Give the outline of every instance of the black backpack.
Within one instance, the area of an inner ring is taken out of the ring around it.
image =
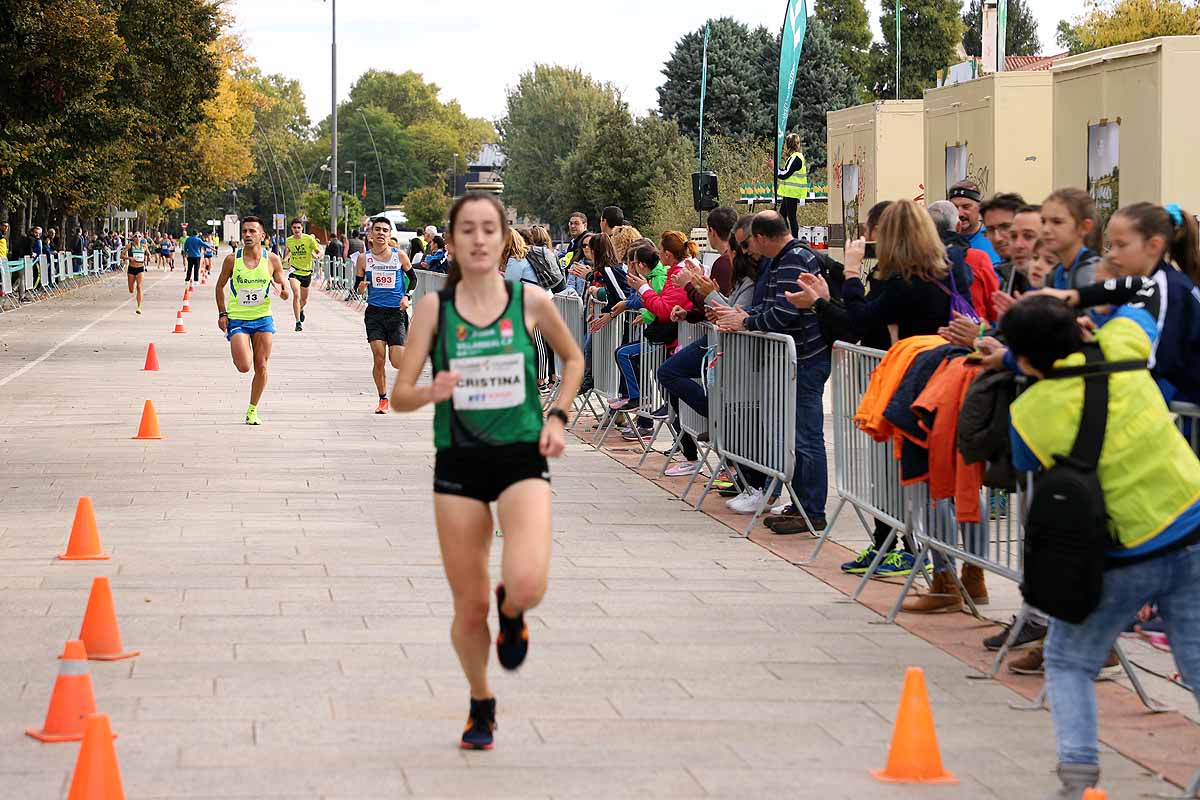
[[[555,263],[551,264],[540,249],[530,247],[526,253],[526,258],[534,269],[537,275],[539,283],[542,287],[553,293],[559,293],[566,288],[565,276],[556,259]]]
[[[1097,469],[1108,420],[1109,375],[1116,372],[1147,369],[1145,361],[1106,362],[1098,344],[1091,342],[1084,345],[1085,366],[1053,370],[1045,380],[1084,376],[1084,396],[1081,424],[1069,455],[1054,454],[1055,464],[1037,477],[1025,524],[1024,562],[1021,592],[1026,602],[1049,615],[1074,624],[1082,623],[1100,603],[1106,551],[1111,542],[1104,496]]]

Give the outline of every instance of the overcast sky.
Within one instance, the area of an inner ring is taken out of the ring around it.
[[[662,65],[680,36],[700,26],[706,18],[730,14],[751,25],[781,26],[784,4],[781,0],[746,0],[734,11],[727,0],[607,0],[597,3],[563,3],[559,0],[523,0],[507,5],[488,0],[461,0],[444,4],[405,4],[374,0],[342,0],[338,7],[338,93],[343,98],[356,78],[367,69],[415,70],[441,88],[441,100],[457,99],[469,115],[495,119],[503,115],[506,88],[513,85],[521,73],[537,62],[577,66],[598,79],[616,84],[637,113],[656,106]],[[330,112],[330,4],[328,0],[232,0],[236,25],[262,70],[300,79],[314,122]],[[1057,52],[1053,35],[1058,20],[1080,14],[1085,0],[1029,0],[1039,19],[1043,53]],[[880,0],[867,0],[868,11],[877,36]]]

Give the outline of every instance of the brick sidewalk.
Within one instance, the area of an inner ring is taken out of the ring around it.
[[[556,545],[549,596],[531,618],[532,656],[517,675],[496,674],[500,721],[495,752],[466,754],[455,747],[466,712],[466,688],[448,640],[450,605],[432,528],[430,414],[378,417],[360,317],[315,291],[303,334],[291,333],[290,309],[276,302],[277,335],[260,429],[241,425],[250,379],[235,372],[215,321],[210,286],[194,293],[186,337],[170,335],[182,290],[181,275],[150,272],[144,316],[135,317],[121,276],[0,318],[0,382],[97,318],[88,331],[0,389],[3,460],[0,500],[0,796],[62,797],[79,746],[38,744],[22,733],[42,721],[63,641],[76,635],[92,576],[110,574],[125,644],[142,652],[132,661],[90,664],[99,708],[111,715],[128,797],[377,798],[404,796],[572,797],[1039,798],[1053,787],[1053,743],[1048,714],[1012,711],[1018,695],[1004,686],[968,681],[962,662],[901,628],[876,625],[877,615],[806,572],[739,536],[609,458],[577,444],[555,468]],[[878,785],[866,770],[883,765],[904,666],[925,667],[945,763],[962,784],[932,788]],[[55,562],[79,495],[92,495],[109,562]],[[1105,750],[1105,785],[1113,798],[1168,788],[1131,761]],[[165,442],[131,442],[145,399],[156,402]],[[140,373],[147,342],[155,341],[163,371]]]

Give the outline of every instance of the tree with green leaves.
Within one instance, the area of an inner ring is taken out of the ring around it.
[[[313,188],[307,191],[301,199],[301,213],[306,214],[309,219],[319,225],[325,225],[330,218],[330,193],[328,189]],[[350,193],[339,190],[339,194],[344,212],[339,218],[339,225],[344,226],[347,219],[352,227],[357,225],[358,220],[364,215],[363,207],[356,196]]]
[[[440,227],[445,223],[451,200],[446,196],[443,188],[436,186],[426,186],[414,189],[405,196],[402,204],[402,208],[407,219],[407,224],[411,229],[419,231],[428,226]]]
[[[870,29],[868,16],[863,0],[818,0],[814,16],[821,21],[835,44],[843,67],[850,72],[858,84],[865,89],[870,69],[869,52],[873,37]]]
[[[523,74],[507,95],[506,114],[499,124],[500,144],[506,159],[503,171],[505,200],[521,214],[535,216],[548,221],[557,221],[564,213],[554,198],[563,166],[585,133],[599,116],[619,102],[619,97],[611,86],[599,83],[577,69],[539,64]]]
[[[1088,12],[1071,22],[1060,21],[1057,32],[1057,41],[1073,54],[1155,37],[1200,34],[1200,3],[1192,0],[1094,0]]]
[[[936,86],[936,73],[958,61],[957,48],[962,39],[963,22],[960,16],[960,0],[905,0],[900,6],[901,51],[900,94],[901,99],[921,99],[924,89]],[[871,48],[873,89],[876,96],[886,99],[895,97],[896,67],[895,6],[885,2],[879,18],[884,41],[874,43]]]
[[[1040,43],[1037,21],[1029,4],[1023,0],[1008,0],[1005,40],[1006,55],[1032,56],[1040,53]],[[965,29],[962,41],[964,49],[969,56],[982,57],[982,9],[981,0],[969,0],[969,5],[962,15],[962,19]]]
[[[769,64],[778,65],[778,42],[765,27],[752,28],[729,17],[710,20],[707,94],[705,102],[705,129],[707,133],[737,136],[773,135],[773,126],[761,105],[764,81],[777,87],[777,79],[771,79],[764,67]],[[699,104],[703,55],[704,25],[679,38],[662,71],[666,81],[658,88],[659,112],[664,118],[675,122],[683,135],[696,142],[699,129]]]

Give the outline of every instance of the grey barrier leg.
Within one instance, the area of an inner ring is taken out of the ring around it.
[[[1193,775],[1184,789],[1182,794],[1175,794],[1169,795],[1165,793],[1152,794],[1147,796],[1155,798],[1162,798],[1165,800],[1193,800],[1200,795],[1200,770],[1197,770]]]
[[[714,476],[720,471],[713,468],[709,461],[709,457],[713,454],[713,449],[710,444],[698,442],[698,454],[700,457],[701,465],[689,480],[688,484],[681,496],[681,500],[686,501],[689,494],[697,478],[706,467],[709,471],[710,475]]]
[[[890,552],[891,548],[897,537],[897,530],[892,528],[882,547],[878,549],[875,556],[850,597],[842,601],[849,603],[857,602],[859,597],[872,578],[885,557]],[[916,570],[916,564],[913,569]]]
[[[666,454],[665,460],[661,468],[658,473],[658,477],[661,478],[665,476],[665,472],[675,455],[681,448],[681,444],[682,432],[680,436],[674,437],[671,448]],[[643,454],[644,461],[646,454]]]
[[[743,531],[743,536],[748,538],[762,512],[771,501],[770,498],[781,479],[773,476],[764,488],[763,493],[758,505],[747,526]],[[797,503],[797,508],[804,514],[803,509]],[[790,486],[788,487],[789,494],[791,494]],[[806,514],[805,518],[807,522]]]
[[[1163,713],[1174,710],[1170,707],[1162,704],[1150,697],[1141,680],[1136,673],[1136,669],[1126,656],[1118,640],[1113,647],[1121,666],[1134,688],[1140,700],[1149,712],[1156,713]]]
[[[915,569],[909,574],[895,603],[884,621],[887,624],[893,624],[915,580],[918,573],[924,571],[924,565],[930,549],[928,542],[924,542],[916,555],[915,562]]]
[[[808,559],[797,563],[801,565],[807,565],[815,563],[823,546],[831,536],[833,528],[840,514],[849,501],[842,497],[833,515],[828,521],[825,529],[819,538],[816,547]],[[866,531],[870,533],[871,529],[861,511],[857,506],[850,504]]]
[[[1034,700],[1027,703],[1010,703],[1009,707],[1014,710],[1023,711],[1039,711],[1044,709],[1047,695],[1047,691],[1044,683],[1043,686]]]
[[[712,473],[696,503],[693,507],[698,510],[715,482],[717,477],[723,469],[728,471],[729,467],[728,461],[722,456],[719,460],[717,467]],[[744,485],[739,473],[737,479],[739,487]]]
[[[995,678],[1004,659],[1008,654],[1014,641],[1029,616],[1029,607],[1023,604],[1021,610],[1012,625],[1004,642],[997,652],[989,671],[981,674],[972,673],[966,676],[970,679],[990,680]]]
[[[965,603],[970,614],[980,621],[992,621],[982,615],[962,582],[958,570],[956,563],[950,571],[955,583],[956,587]]]
[[[659,452],[654,449],[654,445],[661,430],[666,420],[656,418],[652,418],[654,422],[649,443],[642,443],[640,437],[638,441],[643,446],[643,452],[638,464],[638,470],[644,466],[646,459],[651,452]],[[669,465],[671,456],[668,456],[667,461],[663,468],[663,472],[665,472],[666,466]],[[642,418],[639,414],[635,419],[634,424]],[[673,444],[671,451],[673,456],[675,445]]]

